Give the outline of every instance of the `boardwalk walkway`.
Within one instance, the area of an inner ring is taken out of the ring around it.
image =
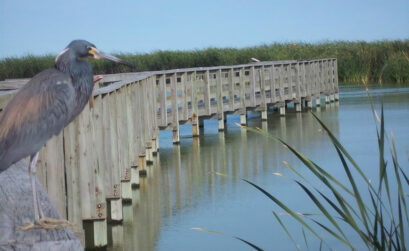
[[[93,102],[59,135],[49,140],[41,152],[38,170],[38,177],[50,198],[62,216],[76,225],[74,231],[85,236],[87,247],[107,245],[107,221],[122,221],[122,204],[132,202],[132,188],[139,188],[140,178],[146,175],[146,165],[152,163],[159,148],[159,130],[173,130],[173,143],[179,144],[179,125],[188,123],[192,124],[192,136],[198,136],[200,123],[205,119],[218,119],[218,127],[220,131],[224,130],[226,116],[233,113],[240,114],[240,124],[246,124],[248,110],[260,112],[263,120],[267,120],[267,110],[277,108],[282,116],[285,116],[286,104],[290,102],[294,103],[296,111],[301,112],[303,106],[307,108],[321,105],[321,97],[327,103],[338,100],[338,83],[337,60],[333,58],[325,59],[260,62],[251,64],[170,70],[164,71],[105,75],[94,91]],[[13,86],[21,86],[29,80],[10,80],[0,82],[0,109],[5,105],[13,94]]]

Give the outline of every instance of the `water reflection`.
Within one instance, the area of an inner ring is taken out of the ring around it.
[[[192,227],[202,227],[229,233],[246,238],[267,249],[274,247],[278,250],[294,250],[293,246],[274,219],[271,213],[273,207],[265,197],[241,181],[240,178],[245,178],[253,181],[268,190],[288,199],[288,202],[300,210],[317,210],[300,196],[296,196],[294,185],[290,179],[273,176],[272,173],[279,172],[289,177],[289,170],[283,165],[283,161],[287,161],[301,173],[306,174],[305,168],[297,161],[291,153],[278,142],[242,129],[235,125],[239,120],[239,116],[228,117],[225,133],[217,133],[217,121],[206,121],[205,132],[194,138],[190,137],[191,127],[181,128],[182,137],[180,145],[172,145],[171,135],[160,137],[161,149],[152,166],[147,167],[148,176],[140,179],[140,190],[133,190],[133,203],[124,206],[124,224],[109,226],[109,250],[248,250],[246,246],[234,240],[191,230]],[[371,167],[376,165],[373,154],[377,151],[373,119],[365,92],[354,90],[343,90],[341,97],[341,106],[335,102],[312,109],[326,124],[355,157],[359,164],[370,167],[365,171],[370,172]],[[335,169],[339,161],[327,136],[309,112],[297,113],[289,108],[285,117],[280,117],[278,112],[269,114],[267,122],[261,121],[260,117],[249,115],[248,127],[258,128],[284,140],[320,165],[334,172],[342,172],[342,168]],[[378,90],[374,98],[376,108],[383,101],[385,105],[385,113],[387,124],[399,137],[397,141],[409,142],[409,128],[403,125],[409,124],[409,87],[396,92],[385,90],[383,97]],[[299,226],[283,218],[289,228],[298,231]],[[400,149],[407,149],[407,145],[403,145]]]
[[[261,184],[271,183],[271,173],[276,172],[287,172],[283,167],[282,161],[294,161],[294,157],[279,142],[240,128],[235,125],[237,118],[232,117],[228,122],[226,132],[201,134],[201,137],[181,137],[181,145],[166,144],[162,138],[160,152],[154,159],[153,165],[147,167],[147,177],[140,178],[140,188],[133,191],[133,197],[132,204],[125,204],[123,210],[124,223],[109,226],[109,250],[184,250],[176,247],[177,239],[184,239],[192,235],[190,228],[195,226],[193,221],[187,226],[179,225],[184,219],[199,211],[206,210],[213,211],[227,210],[232,206],[222,204],[228,201],[240,201],[240,193],[248,193],[249,187],[242,184],[241,178],[252,180]],[[261,121],[259,117],[254,117],[248,121],[248,127],[257,127],[278,137],[301,149],[312,146],[320,148],[325,137],[309,112],[299,113],[288,111],[285,117],[280,117],[277,113],[269,114],[269,121]],[[338,112],[338,104],[331,104],[314,110],[327,124],[336,135],[339,131]],[[171,238],[158,242],[161,229],[166,229],[175,233]],[[205,222],[217,221],[218,214],[204,217]]]

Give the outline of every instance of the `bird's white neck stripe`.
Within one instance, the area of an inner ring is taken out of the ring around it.
[[[62,55],[69,50],[69,47],[66,48],[58,54],[55,60],[56,63],[61,55]]]

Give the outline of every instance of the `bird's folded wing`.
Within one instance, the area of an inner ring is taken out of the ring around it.
[[[0,149],[2,146],[2,141],[7,140],[9,145],[14,141],[19,142],[23,142],[25,137],[31,137],[37,139],[45,139],[45,141],[54,134],[58,134],[64,127],[72,109],[75,96],[74,89],[72,85],[71,78],[66,74],[58,71],[54,69],[50,69],[42,72],[29,81],[13,98],[3,111],[0,118]]]

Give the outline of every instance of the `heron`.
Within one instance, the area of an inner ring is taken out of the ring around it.
[[[90,99],[93,89],[94,81],[101,79],[97,76],[94,80],[92,66],[85,58],[104,59],[132,66],[128,62],[98,50],[95,45],[85,40],[72,40],[65,49],[60,52],[56,58],[54,67],[43,71],[34,76],[28,83],[19,90],[5,107],[0,115],[0,173],[4,171],[19,160],[29,156],[29,175],[33,194],[34,214],[34,222],[29,223],[23,230],[27,230],[35,225],[45,228],[56,227],[66,227],[69,223],[68,221],[44,217],[37,194],[35,183],[36,164],[40,150],[51,137],[60,133],[62,129],[78,116]]]

